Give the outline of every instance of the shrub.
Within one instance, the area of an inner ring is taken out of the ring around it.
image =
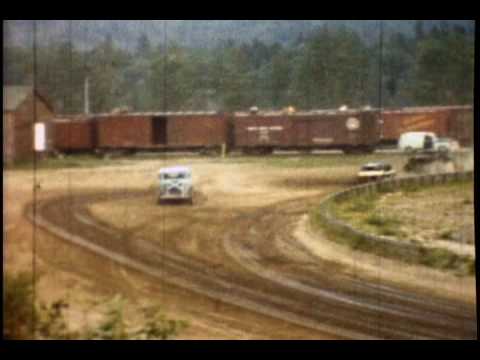
[[[376,214],[371,214],[371,215],[367,217],[366,222],[367,224],[381,228],[386,227],[399,225],[400,221],[394,218],[390,217],[388,217]]]
[[[404,193],[408,194],[409,193],[414,193],[419,191],[423,188],[417,184],[407,184],[403,186],[402,185],[401,189]]]
[[[380,231],[381,235],[388,236],[397,236],[401,235],[401,232],[395,229],[388,227],[384,228],[383,227]]]
[[[3,300],[4,304],[4,326],[3,324],[4,336],[7,339],[27,339],[32,337],[31,329],[32,321],[37,315],[36,309],[32,307],[33,295],[32,276],[28,273],[23,272],[13,275],[6,274],[5,276]]]
[[[370,199],[361,199],[363,200],[358,200],[354,202],[345,210],[347,210],[351,212],[367,212],[373,210],[375,207],[375,203]]]
[[[60,299],[49,305],[43,304],[40,305],[39,316],[39,320],[37,326],[37,333],[41,338],[48,339],[76,339],[80,337],[80,333],[69,330],[64,317],[63,310],[69,306],[64,300]]]
[[[469,257],[465,256],[461,256],[444,249],[440,248],[435,248],[431,249],[424,249],[423,255],[421,259],[421,263],[435,268],[444,269],[459,269],[462,262],[463,263],[469,264]]]
[[[127,326],[123,317],[125,301],[117,294],[107,305],[107,309],[100,325],[95,328],[86,330],[85,332],[88,339],[101,339],[105,340],[120,339],[128,339]]]
[[[169,319],[163,314],[158,306],[144,307],[142,311],[143,312],[144,320],[143,326],[134,333],[132,337],[139,339],[161,339],[165,340],[178,335],[178,332],[182,330],[188,326],[187,322],[180,320],[180,321]]]
[[[64,311],[69,305],[61,299],[48,305],[44,304],[32,306],[33,296],[32,276],[28,273],[20,273],[16,275],[6,275],[4,293],[4,339],[11,339],[102,339],[167,339],[177,336],[179,332],[188,326],[187,322],[167,318],[157,306],[148,306],[141,309],[141,315],[139,324],[135,329],[124,320],[124,307],[126,300],[117,295],[107,303],[107,309],[99,325],[87,327],[80,331],[71,331],[65,320]],[[34,335],[32,333],[32,320],[35,320],[36,327]]]
[[[445,230],[447,231],[443,231],[440,235],[440,238],[446,240],[453,240],[454,236],[453,231],[451,230]]]
[[[88,339],[111,340],[138,339],[143,339],[147,340],[154,339],[159,339],[166,340],[178,335],[179,331],[184,329],[188,325],[185,321],[181,321],[167,318],[156,305],[143,307],[141,311],[142,316],[140,325],[133,327],[124,319],[124,307],[127,301],[117,294],[107,305],[103,320],[100,325],[94,328],[90,328],[85,331],[85,337]]]

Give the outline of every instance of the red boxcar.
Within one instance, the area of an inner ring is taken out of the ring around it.
[[[448,136],[457,140],[463,146],[472,146],[474,141],[474,119],[473,108],[470,106],[465,106],[463,107],[457,107],[450,109],[449,113],[448,122]]]
[[[119,114],[117,115],[111,115],[99,116],[95,118],[97,126],[98,147],[102,149],[117,149],[146,148],[150,147],[152,143],[152,124],[150,116],[128,115]]]
[[[451,106],[449,107],[428,107],[407,108],[396,110],[387,110],[382,113],[383,124],[382,137],[382,143],[388,143],[393,144],[397,142],[402,133],[414,131],[427,131],[436,133],[440,137],[450,137],[458,140],[464,144],[470,142],[473,128],[473,112],[471,107],[457,107]]]
[[[94,122],[90,119],[85,118],[81,119],[75,118],[67,119],[66,117],[61,119],[54,119],[52,123],[52,128],[53,146],[57,151],[66,152],[88,151],[92,151],[96,146],[95,129]]]
[[[192,149],[216,147],[227,142],[228,130],[228,117],[211,113],[192,114],[184,113],[150,113],[146,114],[108,114],[97,117],[98,145],[100,149],[128,149],[132,150],[175,149]]]
[[[167,116],[167,132],[166,143],[168,147],[177,148],[208,148],[217,147],[228,142],[228,131],[229,119],[227,115],[209,114],[179,114]]]
[[[380,130],[380,125],[378,121],[378,111],[357,111],[353,110],[339,111],[334,111],[322,111],[306,113],[284,114],[247,114],[236,116],[234,124],[235,146],[246,151],[257,149],[263,149],[269,152],[275,149],[341,149],[347,152],[358,150],[372,152],[379,140]]]

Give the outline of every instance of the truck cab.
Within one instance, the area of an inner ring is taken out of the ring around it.
[[[436,150],[436,146],[437,138],[436,134],[432,132],[408,132],[402,134],[399,139],[398,144],[398,148],[402,151],[409,153],[420,151],[425,151],[427,152]]]

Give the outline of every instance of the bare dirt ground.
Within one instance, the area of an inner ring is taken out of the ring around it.
[[[135,304],[150,300],[161,304],[169,316],[187,320],[191,324],[180,338],[318,338],[476,338],[475,305],[475,282],[473,278],[458,279],[451,275],[421,267],[409,266],[338,247],[322,238],[321,234],[309,234],[304,224],[305,213],[325,195],[350,183],[357,167],[339,166],[334,172],[321,168],[295,168],[269,167],[261,163],[231,163],[206,159],[178,159],[172,160],[125,161],[125,165],[91,169],[42,170],[36,175],[40,183],[38,210],[41,217],[57,228],[81,237],[113,254],[124,257],[126,267],[68,242],[43,230],[37,232],[38,259],[41,276],[38,288],[41,298],[47,300],[65,296],[72,304],[69,315],[76,324],[91,321],[98,314],[97,303],[117,292],[124,294]],[[6,180],[4,214],[6,226],[4,265],[8,271],[30,268],[32,229],[24,214],[24,206],[31,201],[32,177],[28,171],[8,171],[3,173]],[[155,174],[159,167],[174,163],[192,165],[195,187],[194,206],[176,205],[159,206],[155,204]]]

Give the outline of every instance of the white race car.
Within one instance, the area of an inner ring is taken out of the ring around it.
[[[190,168],[182,166],[175,167],[163,168],[158,171],[159,188],[158,204],[165,200],[183,200],[193,204],[193,189],[191,172]]]
[[[371,162],[373,163],[368,163],[362,166],[360,170],[357,175],[359,182],[363,182],[373,180],[377,180],[381,179],[395,177],[396,173],[392,166],[389,164],[381,162]]]

